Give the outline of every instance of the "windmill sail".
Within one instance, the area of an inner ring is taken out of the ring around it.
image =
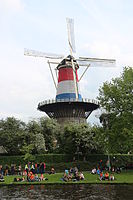
[[[116,62],[116,60],[112,59],[108,59],[94,58],[80,57],[78,58],[80,59],[76,59],[78,64],[80,65],[78,66],[87,66],[91,64],[92,67],[94,64],[95,67],[100,66],[110,67],[114,67]]]
[[[39,57],[43,57],[53,59],[62,59],[65,57],[63,55],[51,53],[47,53],[35,50],[28,49],[24,49],[24,55],[29,56]]]
[[[71,55],[72,53],[76,53],[75,43],[74,30],[74,20],[69,18],[66,18],[67,22],[68,35],[68,39],[70,50]]]

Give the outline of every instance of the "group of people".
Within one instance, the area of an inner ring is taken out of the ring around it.
[[[49,180],[43,176],[43,175],[46,171],[46,166],[45,162],[37,163],[29,162],[22,168],[21,164],[20,163],[17,167],[14,163],[10,167],[7,165],[4,166],[0,165],[0,182],[3,182],[4,180],[4,176],[11,175],[19,175],[22,177],[14,178],[14,179],[15,182],[26,181],[30,182],[37,181]],[[98,163],[97,167],[92,169],[91,174],[97,174],[100,180],[111,180],[111,181],[115,180],[114,173],[114,172],[118,173],[122,172],[120,168],[110,167],[110,164],[108,160],[105,167],[107,168],[103,167],[103,163],[101,159]],[[77,181],[84,180],[85,178],[83,172],[79,172],[77,167],[75,166],[74,168],[66,169],[61,180],[66,181]],[[50,174],[55,174],[55,170],[53,166],[51,169],[52,170],[46,173]],[[42,174],[41,175],[37,175],[40,174]]]
[[[46,165],[43,161],[41,164],[35,164],[35,166],[33,162],[31,165],[29,163],[25,165],[24,175],[28,175],[29,173],[29,172],[35,175],[36,174],[37,175],[38,174],[42,174],[46,173]],[[55,170],[53,166],[50,171],[47,171],[48,174],[55,174]]]
[[[18,174],[20,169],[21,171],[21,165],[18,166],[18,169],[15,164],[11,164],[11,166],[10,166],[6,164],[4,167],[1,165],[0,166],[0,174],[1,174],[5,176],[9,175],[13,175],[17,172]]]
[[[33,174],[41,174],[45,173],[46,166],[45,162],[38,163],[28,162],[24,167],[24,169],[21,165],[20,163],[18,166],[15,164],[11,164],[10,166],[6,164],[4,167],[1,164],[0,167],[0,174],[5,175],[3,176],[12,175],[27,175],[29,171],[32,171]]]
[[[29,163],[25,165],[25,169],[22,175],[24,176],[21,178],[14,178],[15,183],[16,182],[25,181],[28,180],[26,181],[31,182],[39,181],[48,180],[48,178],[45,178],[43,174],[46,172],[46,171],[45,172],[46,167],[45,163],[41,163],[40,165],[36,165],[35,163],[35,166],[32,162],[31,164]],[[55,170],[53,166],[49,172],[47,172],[50,176],[50,174],[55,174]],[[25,180],[25,175],[28,178]],[[40,174],[42,175],[37,175]]]
[[[42,173],[40,176],[37,174],[33,174],[32,171],[29,171],[26,177],[28,178],[25,178],[25,176],[19,177],[15,178],[17,177],[14,178],[14,182],[21,182],[25,181],[32,182],[36,182],[45,180],[49,180],[48,179],[47,177],[46,179]]]
[[[45,173],[46,167],[46,166],[45,162],[37,163],[34,164],[33,162],[31,163],[30,161],[29,163],[25,165],[25,172],[28,176],[28,172],[32,172],[34,174],[41,174]]]
[[[106,166],[104,169],[103,164],[101,159],[98,163],[98,166],[93,168],[91,172],[91,174],[96,174],[98,175],[100,180],[102,181],[103,180],[108,180],[112,181],[115,180],[114,173],[114,172],[118,173],[120,172],[120,168],[119,171],[117,167],[115,170],[115,167],[111,167],[110,164],[110,162],[108,161],[106,162]],[[105,170],[105,173],[102,171]],[[110,175],[109,173],[110,171]]]
[[[103,171],[101,171],[99,175],[99,179],[102,181],[103,180],[109,180],[107,181],[111,180],[109,181],[114,181],[115,179],[114,175],[112,173],[111,176],[107,170],[104,175]]]
[[[98,169],[94,168],[93,168],[91,172],[91,174],[97,174],[98,175],[100,180],[102,181],[103,180],[109,180],[113,181],[115,178],[112,172],[110,175],[108,171],[106,171],[104,175],[103,169],[102,171],[99,167]]]
[[[66,181],[64,182],[71,181],[78,181],[86,179],[85,178],[83,172],[79,172],[77,167],[73,167],[75,168],[70,168],[70,170],[68,170],[66,169],[64,173],[63,178],[60,179],[64,181]]]

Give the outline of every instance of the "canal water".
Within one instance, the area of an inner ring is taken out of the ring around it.
[[[72,200],[133,200],[133,185],[119,185],[99,184],[93,185],[84,184],[80,184],[78,185],[31,185],[5,186],[1,186],[0,189],[0,200],[16,200],[14,199],[21,200],[32,200],[36,199],[41,200],[67,200],[65,199]]]

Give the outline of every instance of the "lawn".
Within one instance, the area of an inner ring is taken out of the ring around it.
[[[98,175],[93,175],[88,172],[84,172],[85,180],[81,181],[77,181],[75,182],[71,181],[67,182],[62,181],[61,179],[63,175],[63,173],[57,173],[53,175],[45,174],[44,175],[45,178],[48,178],[48,180],[46,180],[39,182],[26,182],[28,181],[20,182],[14,182],[14,178],[17,177],[21,177],[19,176],[4,176],[5,182],[0,182],[0,185],[4,185],[19,184],[82,184],[102,184],[124,184],[122,183],[129,184],[133,184],[133,171],[123,171],[122,173],[118,174],[114,174],[115,178],[115,180],[113,181],[100,181]]]

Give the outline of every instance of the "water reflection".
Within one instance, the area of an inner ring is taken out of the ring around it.
[[[6,186],[0,187],[0,199],[3,200],[16,200],[14,199],[21,200],[37,199],[41,200],[45,199],[46,200],[58,200],[56,199],[65,200],[67,199],[72,200],[119,200],[123,200],[127,199],[128,200],[132,200],[133,198],[133,185],[103,185],[99,184],[95,185],[85,185],[81,184],[83,185],[32,185]]]

